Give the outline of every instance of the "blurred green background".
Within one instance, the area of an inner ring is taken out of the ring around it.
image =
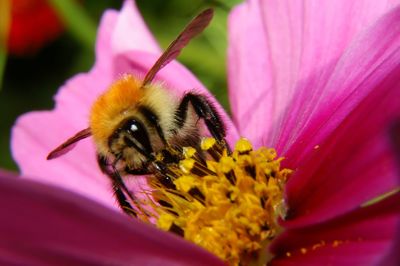
[[[82,0],[78,1],[68,0],[49,0],[49,2],[61,17],[66,29],[59,38],[47,44],[36,53],[28,56],[17,56],[7,55],[7,59],[0,69],[3,75],[0,94],[1,131],[0,146],[0,168],[4,168],[14,170],[18,169],[11,156],[10,147],[10,130],[16,118],[23,113],[35,110],[41,110],[52,109],[54,105],[53,96],[61,85],[70,77],[76,73],[89,71],[94,61],[94,45],[96,29],[104,10],[111,8],[119,10],[124,1],[118,0]],[[146,22],[162,47],[166,48],[188,21],[204,8],[215,7],[215,16],[211,24],[201,37],[194,39],[184,50],[179,58],[217,97],[224,107],[228,110],[226,75],[226,62],[227,32],[226,21],[230,8],[242,1],[236,0],[232,1],[228,0],[215,1],[211,0],[168,0],[137,0],[136,2]]]

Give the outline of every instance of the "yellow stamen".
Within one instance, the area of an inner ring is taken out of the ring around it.
[[[166,231],[170,231],[180,234],[186,239],[210,251],[231,265],[248,264],[266,256],[260,256],[260,252],[266,252],[266,247],[279,232],[280,228],[277,221],[279,217],[285,218],[286,207],[283,195],[284,186],[292,170],[279,168],[282,158],[278,158],[275,149],[261,148],[255,151],[247,139],[239,139],[232,154],[223,145],[212,138],[206,138],[201,144],[201,152],[193,148],[184,148],[182,152],[182,159],[179,164],[169,164],[168,168],[173,184],[173,188],[164,186],[159,178],[152,178],[150,182],[153,189],[152,195],[157,227]]]

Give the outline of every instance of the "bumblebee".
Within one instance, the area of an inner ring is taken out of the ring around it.
[[[188,43],[191,39],[203,31],[210,22],[213,16],[213,9],[207,9],[195,17],[169,46],[142,79],[126,74],[112,84],[94,103],[91,110],[89,127],[80,131],[52,151],[48,156],[48,160],[56,158],[71,150],[77,142],[85,138],[92,136],[96,145],[98,161],[100,168],[111,180],[113,184],[113,189],[120,207],[127,213],[136,217],[137,213],[130,202],[135,204],[136,200],[123,181],[123,176],[128,174],[137,175],[157,174],[166,177],[163,181],[167,187],[174,187],[172,182],[164,173],[168,162],[156,160],[156,155],[162,153],[170,162],[179,161],[170,152],[169,146],[178,149],[185,146],[198,147],[200,142],[201,130],[198,120],[202,119],[210,133],[216,140],[226,145],[225,139],[225,127],[215,108],[205,96],[189,91],[180,98],[163,86],[152,82],[157,72],[178,56],[180,52]]]

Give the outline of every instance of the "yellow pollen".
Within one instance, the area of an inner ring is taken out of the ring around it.
[[[190,158],[186,159],[185,159],[180,162],[180,169],[181,169],[183,173],[187,174],[190,173],[190,170],[193,169],[195,162],[195,160]]]
[[[247,140],[243,138],[244,139],[240,139],[236,144],[235,150],[240,153],[247,152],[248,152],[252,150],[252,146],[251,143]]]
[[[283,158],[278,157],[275,150],[263,147],[254,151],[250,142],[243,138],[238,141],[233,152],[228,151],[223,144],[212,138],[207,138],[202,141],[199,151],[193,148],[183,148],[180,162],[176,164],[172,163],[168,164],[168,174],[151,176],[150,181],[152,202],[151,206],[154,210],[157,228],[175,233],[215,254],[230,265],[245,265],[258,260],[266,254],[267,246],[279,233],[278,217],[284,218],[286,213],[286,206],[283,193],[287,179],[292,171],[288,169],[281,169],[280,164]],[[165,186],[163,177],[173,181],[169,186]],[[156,158],[162,159],[162,155]],[[290,256],[290,252],[285,255]]]
[[[186,147],[184,148],[183,149],[183,156],[184,154],[185,158],[189,158],[193,157],[196,152],[196,149],[195,149],[191,147]]]
[[[216,144],[216,140],[213,138],[205,138],[201,143],[201,149],[205,151],[209,150],[211,148]]]

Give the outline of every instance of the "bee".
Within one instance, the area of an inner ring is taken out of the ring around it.
[[[169,188],[174,186],[167,174],[162,175],[166,170],[165,162],[156,159],[157,154],[164,153],[166,158],[173,162],[178,160],[169,151],[168,147],[199,147],[201,132],[198,120],[202,119],[210,134],[218,141],[227,146],[225,139],[225,127],[216,109],[205,96],[191,91],[185,93],[182,97],[178,97],[162,85],[152,82],[159,70],[175,59],[190,40],[202,32],[209,24],[213,16],[213,9],[206,9],[193,19],[167,48],[142,79],[126,74],[112,84],[94,103],[91,109],[89,127],[80,131],[49,153],[47,160],[56,158],[70,151],[80,140],[92,136],[97,150],[98,163],[101,169],[112,181],[114,193],[121,208],[129,215],[137,216],[137,211],[140,207],[135,198],[125,185],[123,175],[142,175],[157,174],[166,177],[163,181]],[[132,201],[136,208],[131,207]]]

